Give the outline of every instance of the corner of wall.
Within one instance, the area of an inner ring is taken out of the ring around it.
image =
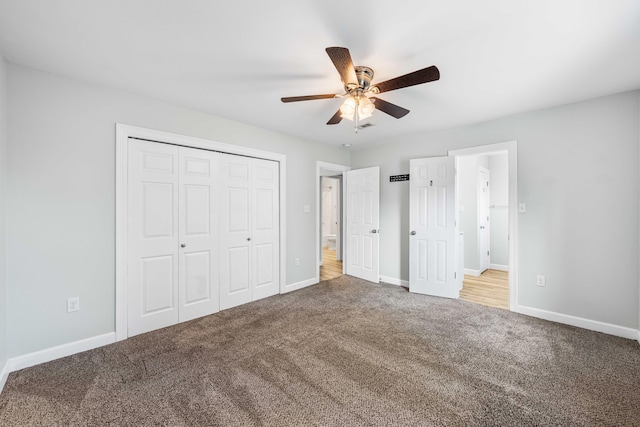
[[[6,196],[7,192],[6,187],[7,179],[6,175],[7,165],[7,87],[7,63],[0,52],[0,393],[8,376],[8,353],[7,346],[8,326],[7,313],[8,307],[7,298],[8,296],[6,252]]]

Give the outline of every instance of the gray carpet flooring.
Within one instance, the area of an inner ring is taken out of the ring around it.
[[[134,337],[114,344],[12,373],[0,398],[0,425],[143,425],[386,426],[390,425],[539,426],[640,426],[640,346],[637,342],[460,301],[410,294],[403,288],[384,284],[375,285],[345,276],[288,294],[272,297],[179,325]]]

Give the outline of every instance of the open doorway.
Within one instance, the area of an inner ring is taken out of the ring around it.
[[[342,217],[341,213],[342,187],[342,175],[334,176],[321,176],[321,234],[320,238],[322,247],[321,251],[320,272],[319,270],[320,281],[328,280],[342,275],[343,268],[342,263]]]
[[[463,287],[460,292],[460,298],[472,302],[499,308],[509,309],[509,292],[508,273],[509,267],[508,244],[508,158],[507,151],[457,157],[459,228],[464,237],[464,272]]]
[[[343,173],[351,168],[346,166],[317,161],[317,208],[316,223],[317,233],[316,256],[318,269],[316,278],[317,282],[341,276],[344,272],[343,264],[344,246],[344,232]]]
[[[456,161],[459,229],[464,239],[464,278],[460,295],[461,299],[489,306],[505,309],[515,309],[517,301],[515,279],[516,201],[516,196],[515,141],[510,143],[505,143],[456,151],[448,154],[456,156]]]

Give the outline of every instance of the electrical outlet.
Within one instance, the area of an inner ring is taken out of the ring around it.
[[[80,308],[79,297],[75,297],[71,298],[67,298],[67,312],[70,312],[79,311]]]
[[[537,275],[536,278],[536,285],[541,287],[545,287],[546,285],[546,279],[544,275]]]
[[[300,261],[299,258],[295,258],[294,262],[296,266],[299,266],[300,265]]]

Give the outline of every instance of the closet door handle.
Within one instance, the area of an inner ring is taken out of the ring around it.
[[[251,241],[251,238],[249,237],[248,236],[247,241]]]
[[[412,231],[411,230],[410,235],[416,235],[417,234],[416,231]]]
[[[180,244],[181,248],[185,248],[186,246],[186,244],[181,244],[181,246]]]

